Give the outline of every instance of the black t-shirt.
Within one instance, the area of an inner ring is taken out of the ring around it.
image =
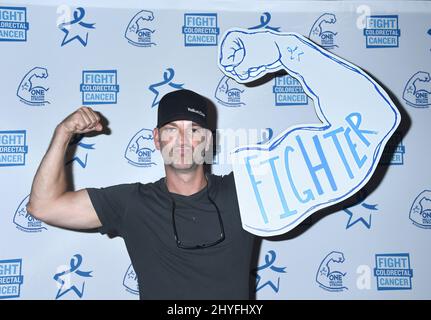
[[[123,184],[105,188],[87,188],[89,196],[102,224],[99,232],[123,237],[138,279],[140,299],[249,299],[249,275],[254,236],[242,228],[233,173],[224,176],[207,175],[208,185],[200,191],[190,196],[185,196],[169,192],[163,178],[153,183],[141,184],[142,183]],[[220,225],[216,207],[219,209],[225,234],[225,240],[214,246],[202,249],[186,249],[177,247],[173,225],[172,211],[175,202],[174,218],[179,240],[188,245],[195,245],[212,242],[220,238]]]

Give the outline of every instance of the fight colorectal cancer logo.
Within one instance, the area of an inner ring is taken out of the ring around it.
[[[18,130],[16,131],[0,131],[0,166],[21,166],[25,164],[26,155],[28,151],[28,147],[26,143],[26,130]]]
[[[20,288],[23,283],[22,266],[22,259],[13,259],[11,260],[0,260],[0,299],[13,298],[20,297]]]
[[[405,147],[402,140],[402,132],[396,131],[393,135],[388,142],[386,147],[383,153],[379,165],[404,165],[404,155],[406,151]]]
[[[119,91],[119,86],[117,83],[117,70],[84,70],[82,74],[82,82],[80,86],[80,90],[82,93],[82,104],[117,104],[117,95]]]
[[[374,274],[377,280],[377,290],[410,290],[412,287],[412,283],[413,271],[410,266],[410,258],[408,253],[399,253],[397,254],[376,254],[376,267],[374,270]]]
[[[410,210],[409,218],[415,226],[426,229],[431,229],[431,190],[425,190],[419,194],[414,201]]]
[[[273,88],[273,92],[275,96],[275,105],[278,106],[304,105],[308,105],[308,97],[305,93],[299,81],[289,75],[285,75],[281,76],[274,77],[275,82]]]
[[[29,29],[29,25],[27,21],[26,7],[6,7],[0,6],[0,41],[27,41],[27,30]]]
[[[219,30],[217,20],[217,14],[209,13],[186,13],[184,16],[184,25],[182,31],[184,35],[184,42],[185,46],[216,46],[218,43],[217,39],[220,31]]]
[[[399,47],[400,30],[398,26],[398,15],[377,15],[375,16],[366,16],[366,26],[364,30],[364,35],[366,38],[366,48],[390,48]]]

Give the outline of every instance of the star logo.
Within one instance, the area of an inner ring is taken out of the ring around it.
[[[84,169],[85,169],[87,165],[88,155],[88,150],[95,150],[94,145],[96,144],[88,144],[81,142],[84,136],[82,135],[78,135],[69,143],[68,150],[69,159],[71,154],[73,155],[73,158],[69,160],[65,163],[66,166],[74,162],[76,162]]]
[[[343,210],[349,217],[346,227],[347,230],[354,225],[360,222],[367,228],[370,229],[371,227],[371,218],[373,213],[378,210],[377,204],[369,204],[365,203],[365,199],[367,196],[367,190],[360,191],[357,195],[356,201],[354,205],[349,207],[344,208]]]
[[[271,249],[265,256],[265,261],[264,265],[260,266],[253,271],[256,277],[256,292],[262,289],[268,285],[274,292],[278,293],[280,286],[280,274],[286,273],[285,267],[279,267],[273,266],[276,258],[276,253]]]
[[[63,46],[77,39],[85,48],[88,42],[88,29],[95,29],[95,23],[87,23],[83,21],[85,14],[85,10],[80,7],[74,11],[73,16],[73,20],[71,21],[64,22],[58,25],[59,29],[65,33],[65,35],[62,41],[61,46]]]
[[[160,101],[161,97],[162,97],[166,94],[172,91],[182,89],[184,84],[180,84],[172,82],[173,78],[174,78],[175,72],[172,68],[169,68],[164,72],[163,77],[163,81],[153,84],[149,86],[149,90],[155,94],[154,100],[153,101],[151,107],[154,107],[158,105]]]
[[[75,254],[70,261],[70,267],[69,269],[56,274],[53,278],[60,286],[56,296],[56,300],[63,296],[72,290],[81,299],[84,293],[85,283],[85,278],[93,277],[91,276],[92,271],[84,271],[78,270],[82,263],[82,256],[79,254]]]

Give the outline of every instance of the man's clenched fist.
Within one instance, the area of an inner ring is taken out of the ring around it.
[[[98,113],[88,107],[81,107],[67,117],[59,124],[59,128],[64,131],[70,134],[80,134],[87,133],[93,131],[102,131],[103,127],[100,121],[101,119]]]

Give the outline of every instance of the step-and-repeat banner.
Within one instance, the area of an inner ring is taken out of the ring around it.
[[[250,273],[257,299],[431,299],[431,258],[429,248],[431,237],[431,137],[429,131],[431,116],[431,3],[418,1],[329,1],[120,1],[51,1],[41,5],[34,1],[3,1],[0,5],[0,183],[0,299],[139,299],[136,277],[122,238],[111,239],[94,232],[66,230],[45,224],[27,213],[26,207],[33,177],[49,143],[56,125],[81,105],[91,106],[108,120],[109,134],[77,137],[69,145],[65,163],[76,189],[107,186],[122,183],[155,181],[164,175],[163,163],[153,144],[151,131],[156,123],[158,102],[165,93],[181,88],[192,89],[209,98],[217,108],[217,152],[212,170],[216,174],[226,174],[232,170],[228,154],[234,146],[229,139],[240,128],[249,130],[240,143],[264,143],[290,126],[306,123],[319,123],[312,100],[305,94],[299,82],[287,74],[274,74],[251,84],[240,84],[225,76],[217,67],[217,50],[223,32],[232,27],[300,33],[326,49],[365,70],[388,91],[402,114],[402,122],[386,148],[374,177],[355,197],[337,206],[317,213],[286,235],[263,239],[257,251]],[[334,89],[341,93],[349,83],[334,83]]]

